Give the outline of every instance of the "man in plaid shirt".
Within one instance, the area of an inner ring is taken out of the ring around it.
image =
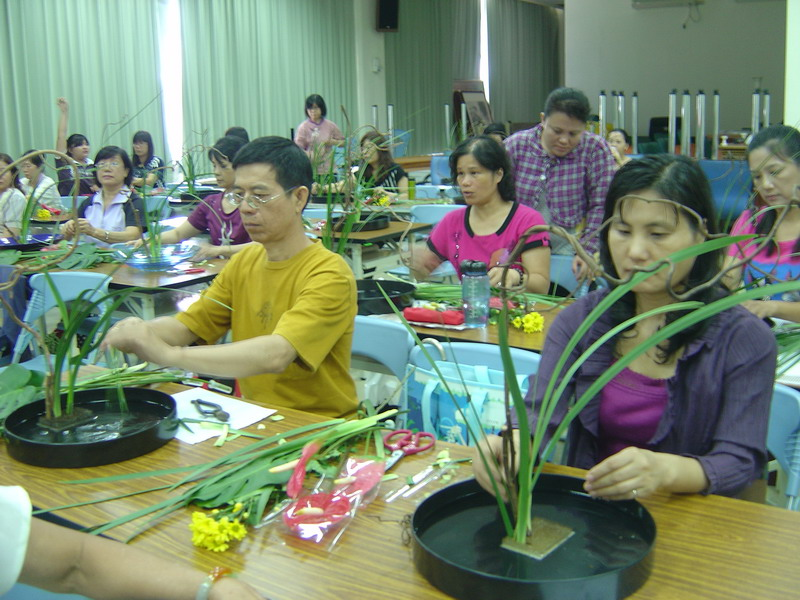
[[[615,169],[615,163],[609,146],[602,137],[586,131],[586,125],[591,109],[585,93],[572,88],[558,88],[548,95],[540,123],[531,129],[518,132],[506,139],[505,144],[514,166],[517,201],[532,207],[540,212],[548,223],[563,227],[571,232],[581,232],[581,244],[591,253],[596,252],[598,241],[596,233],[602,222],[604,200]],[[561,237],[552,235],[551,240],[551,251],[557,254],[572,254],[573,250]],[[573,262],[573,270],[579,278],[583,275],[585,264],[576,256]]]

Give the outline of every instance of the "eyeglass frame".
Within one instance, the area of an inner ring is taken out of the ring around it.
[[[118,167],[122,165],[122,161],[118,160],[113,160],[109,161],[104,161],[94,164],[97,171],[108,169],[113,169]]]
[[[252,194],[245,196],[232,191],[228,192],[224,195],[224,199],[228,201],[232,205],[238,209],[245,201],[251,209],[257,209],[290,192],[301,186],[300,185],[296,185],[282,192],[265,199],[258,195]],[[255,199],[257,204],[251,200],[251,199]]]

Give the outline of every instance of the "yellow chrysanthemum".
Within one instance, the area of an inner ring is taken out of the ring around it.
[[[36,211],[36,218],[39,220],[48,220],[51,218],[51,214],[49,210],[42,208],[41,208]]]
[[[227,517],[222,517],[219,521],[201,512],[193,512],[192,521],[189,527],[192,532],[192,541],[193,545],[215,552],[223,552],[230,547],[229,542],[233,540],[241,540],[245,537],[247,530],[238,518],[232,521]]]
[[[543,316],[537,312],[531,312],[522,317],[522,328],[525,333],[535,333],[543,331],[544,320]]]
[[[516,328],[518,329],[522,327],[523,322],[521,317],[517,316],[512,321],[512,325]]]

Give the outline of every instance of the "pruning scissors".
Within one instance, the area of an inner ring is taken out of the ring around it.
[[[392,454],[387,461],[386,470],[390,469],[401,457],[425,451],[431,448],[435,445],[435,438],[434,434],[427,432],[419,432],[415,433],[408,429],[400,429],[384,434],[384,445],[387,449],[392,450]]]

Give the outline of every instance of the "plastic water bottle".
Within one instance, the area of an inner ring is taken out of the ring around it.
[[[485,327],[488,321],[489,309],[490,286],[486,263],[479,261],[466,260],[461,263],[462,281],[462,303],[465,319],[465,326],[472,328]]]
[[[408,180],[408,189],[407,196],[408,194],[408,199],[412,201],[416,199],[416,179],[409,177]]]

